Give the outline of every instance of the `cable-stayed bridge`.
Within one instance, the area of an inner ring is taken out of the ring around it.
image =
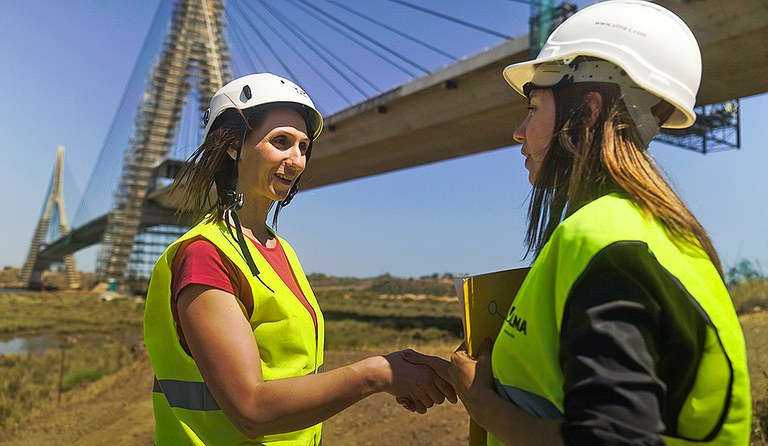
[[[163,191],[181,163],[198,144],[201,134],[201,116],[214,90],[233,77],[256,71],[271,71],[293,79],[309,91],[325,115],[327,125],[303,180],[302,190],[511,145],[513,124],[523,119],[526,104],[507,87],[500,74],[504,65],[529,58],[529,38],[520,32],[515,34],[486,28],[470,19],[427,8],[415,1],[390,0],[391,8],[399,7],[402,19],[439,22],[455,40],[461,40],[461,29],[489,35],[489,47],[469,57],[452,53],[455,46],[450,40],[428,40],[396,22],[385,22],[376,12],[359,7],[364,3],[343,3],[333,0],[268,2],[229,1],[226,5],[214,0],[162,1],[98,160],[75,213],[69,233],[46,242],[32,263],[36,272],[85,247],[100,243],[99,271],[103,278],[143,274],[167,241],[179,232],[172,199]],[[704,76],[698,104],[714,104],[767,91],[768,80],[762,75],[768,64],[768,10],[763,0],[736,0],[725,6],[722,2],[669,0],[659,2],[678,13],[692,28],[703,50]],[[369,32],[373,27],[394,34],[400,46],[374,36]],[[323,35],[343,36],[345,45],[331,45]],[[524,7],[518,20],[527,29],[528,10]],[[397,85],[382,84],[382,78],[401,80]],[[326,90],[329,99],[318,98],[316,90]],[[703,139],[699,133],[686,137]],[[422,50],[408,53],[406,47]]]

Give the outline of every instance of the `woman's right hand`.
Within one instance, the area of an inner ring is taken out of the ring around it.
[[[397,398],[397,402],[423,415],[433,404],[441,404],[447,399],[452,403],[456,403],[458,398],[450,382],[450,376],[448,370],[450,362],[437,357],[424,355],[409,349],[401,351],[394,352],[384,356],[390,372],[384,390]]]

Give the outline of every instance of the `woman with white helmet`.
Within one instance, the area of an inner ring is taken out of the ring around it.
[[[751,414],[745,347],[738,320],[723,280],[719,259],[706,232],[661,175],[646,148],[661,127],[685,128],[696,120],[693,109],[701,75],[701,55],[693,34],[676,15],[654,3],[632,0],[616,0],[591,5],[570,17],[553,32],[536,59],[508,66],[503,73],[508,83],[528,100],[528,115],[515,132],[533,185],[526,242],[536,258],[492,347],[472,359],[463,351],[454,353],[450,370],[455,388],[470,414],[488,433],[488,444],[650,445],[675,444],[747,445],[749,441]]]
[[[313,143],[322,130],[322,117],[306,93],[292,82],[267,72],[238,78],[221,88],[214,96],[206,116],[205,140],[176,179],[174,190],[182,194],[181,210],[205,215],[200,222],[167,249],[155,265],[149,287],[145,313],[145,341],[155,375],[153,402],[156,422],[155,445],[318,445],[321,439],[321,422],[375,392],[388,392],[413,411],[424,413],[429,406],[457,398],[448,382],[447,361],[409,351],[371,357],[351,365],[323,373],[324,324],[322,314],[305,275],[291,246],[266,225],[267,214],[276,202],[273,227],[280,209],[291,201],[312,150]],[[418,366],[405,362],[404,355],[427,361],[432,367]],[[208,196],[215,185],[217,199],[212,203]]]

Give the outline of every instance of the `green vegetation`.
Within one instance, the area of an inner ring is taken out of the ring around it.
[[[396,349],[421,345],[428,343],[451,343],[459,345],[462,334],[462,330],[458,303],[455,298],[438,298],[433,296],[417,295],[404,296],[379,294],[368,291],[329,289],[320,288],[315,291],[326,321],[326,348],[337,350],[372,348]]]
[[[13,334],[42,333],[46,334],[99,333],[134,330],[139,331],[141,326],[144,306],[142,302],[126,298],[103,301],[96,295],[84,295],[61,291],[40,293],[36,292],[0,293],[0,312],[3,316],[0,320],[0,334]]]
[[[144,304],[132,299],[117,299],[106,302],[93,295],[77,295],[69,292],[23,293],[0,293],[0,333],[9,337],[40,335],[50,336],[53,345],[42,354],[10,354],[0,356],[0,427],[9,427],[30,413],[54,405],[60,395],[117,370],[137,351],[142,349],[140,335]],[[447,343],[457,346],[462,332],[456,299],[420,295],[386,295],[359,290],[360,279],[351,279],[341,286],[338,282],[316,290],[326,321],[326,348],[340,350],[376,348],[384,352],[403,348]]]
[[[82,341],[75,337],[71,337],[56,348],[52,348],[41,354],[12,354],[0,356],[0,427],[7,427],[19,422],[29,413],[55,405],[62,393],[116,371],[122,367],[127,360],[128,355],[137,349],[135,342],[131,345],[123,339],[103,336]]]
[[[763,311],[768,310],[768,278],[759,278],[746,281],[730,287],[730,291],[737,313],[742,314],[757,311]]]
[[[144,304],[128,299],[101,300],[95,295],[78,295],[71,292],[40,292],[0,293],[0,334],[10,337],[45,335],[46,351],[24,354],[9,354],[0,356],[0,426],[7,426],[18,421],[26,414],[50,404],[61,394],[82,384],[93,381],[122,367],[127,352],[136,351],[139,346]]]
[[[448,273],[440,275],[436,273],[431,275],[418,278],[406,278],[394,277],[389,274],[384,274],[376,277],[363,279],[349,278],[339,278],[318,273],[307,276],[315,288],[319,289],[330,288],[373,292],[379,294],[393,294],[397,295],[410,294],[434,296],[455,296],[454,275]]]
[[[734,266],[730,268],[726,271],[726,281],[737,312],[743,314],[755,311],[768,310],[768,277],[759,270],[751,261],[743,259]]]
[[[140,331],[144,305],[140,300],[116,299],[105,303],[94,295],[79,295],[69,292],[30,293],[0,293],[0,334],[9,337],[43,334],[55,340],[52,348],[41,354],[0,355],[0,428],[11,426],[31,412],[51,409],[61,395],[115,371],[135,358],[135,354],[142,351]],[[462,335],[459,307],[450,275],[435,275],[414,279],[397,278],[386,275],[368,279],[344,278],[316,274],[309,276],[326,320],[326,350],[353,350],[370,349],[386,352],[409,347],[417,349],[435,345],[458,345]],[[768,383],[765,328],[768,324],[768,313],[755,310],[768,310],[768,279],[748,260],[728,270],[728,283],[737,311],[741,314],[747,340],[753,386],[753,444],[757,444],[768,435]]]

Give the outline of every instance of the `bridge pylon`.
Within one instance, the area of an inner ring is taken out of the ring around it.
[[[159,61],[150,74],[144,96],[139,108],[135,134],[125,155],[122,177],[114,197],[115,202],[108,216],[108,222],[97,261],[97,270],[100,280],[112,278],[119,282],[123,281],[128,270],[135,239],[142,230],[142,205],[149,190],[154,168],[166,158],[180,120],[183,106],[192,87],[197,87],[200,100],[199,106],[202,126],[202,115],[215,91],[231,78],[229,50],[224,35],[225,24],[223,0],[176,0],[169,32]]]
[[[35,231],[26,260],[22,268],[20,280],[30,288],[38,289],[43,285],[42,274],[44,270],[38,263],[38,254],[41,247],[45,244],[51,218],[54,208],[58,213],[59,230],[64,237],[69,231],[63,197],[63,163],[64,147],[59,145],[57,149],[57,159],[50,190],[43,213]],[[63,260],[68,288],[75,289],[80,287],[74,259],[72,254],[64,256]]]

